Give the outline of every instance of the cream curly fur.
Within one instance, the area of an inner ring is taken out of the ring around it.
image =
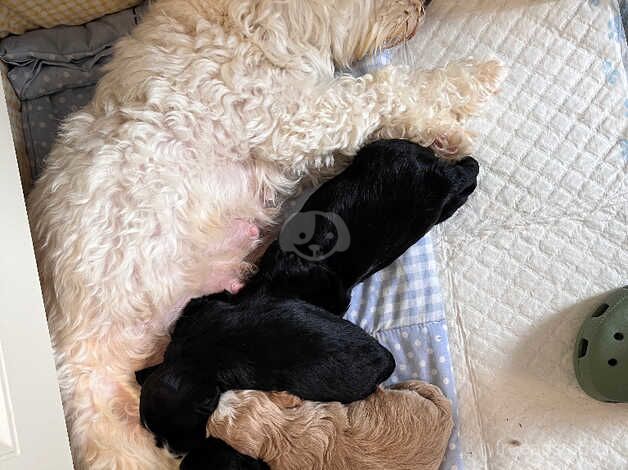
[[[500,66],[496,63],[456,63],[442,70],[423,72],[395,66],[360,78],[334,75],[334,66],[347,64],[373,51],[400,41],[415,29],[423,12],[419,0],[159,0],[140,26],[120,43],[92,102],[67,120],[28,204],[76,468],[100,470],[167,469],[176,467],[176,461],[157,448],[138,420],[138,389],[132,372],[158,360],[167,339],[167,332],[184,302],[194,296],[227,289],[237,290],[250,265],[243,261],[258,243],[258,234],[271,226],[283,201],[297,191],[301,183],[336,174],[363,143],[381,137],[407,137],[451,155],[467,152],[470,140],[461,123],[496,90]]]
[[[218,407],[209,420],[207,428],[208,435],[222,439],[241,453],[266,461],[273,470],[437,470],[440,466],[453,426],[451,404],[436,386],[417,381],[400,383],[389,390],[379,389],[367,399],[350,404],[305,402],[289,394],[252,391],[227,392],[222,396]]]

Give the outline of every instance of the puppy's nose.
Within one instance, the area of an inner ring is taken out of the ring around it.
[[[465,197],[469,196],[476,189],[477,183],[477,179],[479,172],[479,164],[473,157],[465,157],[454,164],[450,177],[453,185],[452,189],[460,196]]]
[[[463,169],[468,178],[476,179],[479,173],[479,163],[473,157],[467,156],[460,160],[457,165]]]

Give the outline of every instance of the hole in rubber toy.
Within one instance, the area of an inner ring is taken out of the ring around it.
[[[583,338],[580,342],[578,356],[580,358],[585,357],[587,352],[588,346],[588,340],[587,340]]]
[[[613,367],[617,365],[618,363],[618,361],[616,359],[612,358],[611,360],[610,358],[608,362],[609,366]]]
[[[596,318],[602,316],[606,311],[609,307],[609,305],[607,304],[603,304],[599,306],[592,315],[592,318]]]

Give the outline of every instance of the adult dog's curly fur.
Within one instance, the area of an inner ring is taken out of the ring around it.
[[[132,374],[159,358],[180,307],[191,297],[227,289],[238,290],[248,265],[242,262],[258,242],[258,233],[273,223],[283,200],[296,192],[301,182],[336,173],[365,142],[379,138],[406,137],[450,154],[467,153],[470,140],[461,123],[497,88],[499,64],[462,62],[434,72],[417,72],[400,66],[362,77],[334,76],[334,65],[345,65],[373,51],[398,42],[415,30],[422,13],[420,0],[162,0],[157,2],[131,36],[122,40],[92,102],[65,122],[61,135],[30,198],[30,216],[76,468],[97,470],[170,469],[177,462],[156,448],[138,420],[138,387]]]
[[[411,381],[396,385],[389,390],[379,389],[367,399],[350,404],[306,402],[286,393],[267,393],[256,391],[227,392],[222,396],[217,409],[209,420],[207,428],[208,435],[221,439],[243,454],[266,461],[272,470],[381,470],[385,469],[406,470],[435,470],[439,468],[453,427],[451,404],[436,386],[417,381]],[[210,468],[207,464],[213,457],[196,452],[193,461],[184,460],[181,470],[192,470]]]

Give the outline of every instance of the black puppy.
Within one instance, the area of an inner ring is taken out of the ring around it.
[[[301,210],[286,222],[280,233],[279,241],[271,245],[261,260],[258,273],[232,301],[239,303],[268,297],[297,298],[322,307],[335,314],[344,315],[349,306],[352,287],[393,262],[421,238],[435,225],[451,217],[475,189],[479,165],[471,156],[452,163],[439,158],[430,150],[405,140],[387,140],[372,143],[361,150],[351,165],[341,174],[323,185],[311,195]]]
[[[143,384],[140,402],[140,413],[143,424],[155,434],[158,445],[167,445],[172,452],[183,452],[191,449],[205,437],[205,426],[210,415],[216,407],[221,393],[233,389],[284,390],[305,399],[320,401],[338,401],[347,403],[367,397],[393,372],[395,365],[392,355],[373,338],[357,326],[318,307],[297,299],[266,298],[244,304],[223,300],[218,296],[210,296],[190,301],[177,323],[162,364],[137,373],[138,381]]]
[[[279,240],[271,245],[261,260],[258,272],[238,295],[222,294],[208,296],[191,302],[176,325],[163,364],[138,373],[138,381],[143,382],[140,409],[143,424],[157,435],[158,441],[181,453],[195,447],[205,437],[205,422],[216,406],[220,393],[230,388],[288,391],[305,399],[349,402],[364,398],[392,373],[394,362],[390,354],[360,329],[333,315],[343,315],[348,307],[352,286],[394,261],[436,224],[450,217],[475,189],[478,165],[470,156],[454,164],[437,158],[432,151],[406,141],[394,140],[377,142],[362,149],[346,171],[323,185],[312,195],[300,212],[286,223]]]

